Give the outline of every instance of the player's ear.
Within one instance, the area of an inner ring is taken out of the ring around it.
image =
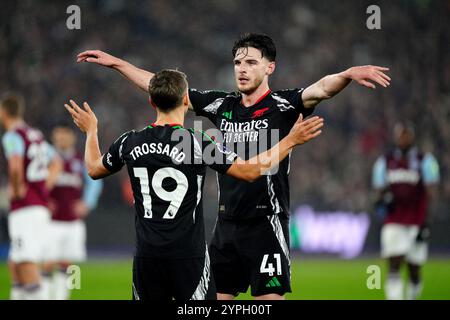
[[[183,107],[184,105],[187,109],[188,108],[190,104],[189,95],[187,91],[183,97]]]
[[[274,70],[275,72],[276,65],[274,60],[273,62],[269,62],[268,68],[267,71],[267,75],[269,75],[273,74]]]

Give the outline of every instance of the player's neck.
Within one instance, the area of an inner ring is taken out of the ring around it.
[[[13,118],[9,119],[5,119],[4,125],[6,130],[8,131],[12,130],[17,127],[23,123],[23,120],[20,118]]]
[[[246,107],[252,106],[261,100],[270,90],[268,83],[262,83],[255,91],[250,94],[241,93],[242,95],[242,104]]]
[[[184,122],[185,116],[183,110],[179,110],[182,112],[175,110],[173,112],[167,113],[158,112],[157,116],[157,120],[153,123],[158,126],[163,126],[167,124],[176,124],[184,126]]]

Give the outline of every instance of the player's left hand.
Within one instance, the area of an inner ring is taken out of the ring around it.
[[[67,104],[64,105],[65,107],[71,115],[75,124],[77,125],[82,132],[87,133],[92,132],[96,132],[97,128],[98,121],[95,115],[86,101],[83,104],[83,109],[78,106],[73,100],[70,100],[70,106]]]
[[[295,146],[296,145],[300,145],[305,143],[318,136],[323,132],[319,129],[323,128],[324,122],[323,118],[316,116],[312,117],[308,119],[304,120],[302,114],[300,114],[296,122],[288,135]]]
[[[386,88],[390,85],[391,78],[384,73],[390,70],[389,68],[370,65],[364,66],[358,66],[350,68],[346,71],[347,77],[359,83],[359,84],[372,89],[376,89],[374,82]]]
[[[77,201],[74,205],[74,211],[77,217],[81,219],[85,218],[88,214],[89,210],[87,206],[84,201]]]

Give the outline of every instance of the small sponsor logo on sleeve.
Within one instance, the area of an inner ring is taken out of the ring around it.
[[[107,164],[112,167],[113,165],[111,159],[112,156],[109,152],[107,155]]]

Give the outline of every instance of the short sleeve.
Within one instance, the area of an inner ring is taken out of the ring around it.
[[[303,103],[302,96],[304,90],[303,88],[299,89],[297,88],[295,89],[288,89],[274,92],[273,97],[277,102],[277,105],[279,108],[286,116],[289,119],[297,120],[298,116],[302,114],[304,119],[310,115],[314,112],[314,107],[306,108]]]
[[[372,174],[372,187],[375,189],[381,189],[385,188],[387,184],[386,179],[386,161],[385,157],[379,157],[376,161],[373,167]]]
[[[437,161],[433,155],[429,153],[427,153],[424,157],[423,161],[422,162],[422,172],[423,180],[426,185],[437,184],[440,180],[440,171],[439,166]]]
[[[14,132],[6,132],[2,139],[2,143],[6,158],[8,159],[13,156],[16,155],[20,156],[24,156],[25,150],[25,143],[23,139],[18,133]]]
[[[205,132],[195,131],[193,134],[194,148],[194,152],[195,162],[199,164],[200,160],[202,164],[208,166],[212,169],[222,174],[225,174],[237,158],[237,154],[226,148],[223,144],[217,143],[207,134]]]
[[[103,181],[101,180],[94,180],[89,176],[85,167],[84,166],[83,171],[84,185],[82,198],[83,200],[86,204],[90,211],[96,208],[100,196],[103,188]]]
[[[123,157],[122,151],[125,143],[132,131],[130,131],[121,135],[110,147],[107,152],[103,157],[102,162],[105,168],[112,173],[116,173],[116,172],[120,171],[125,164]]]
[[[47,149],[47,156],[49,160],[53,160],[58,158],[59,157],[57,152],[53,146],[47,142],[46,141]]]
[[[206,117],[214,123],[216,122],[217,111],[223,102],[228,93],[221,91],[201,91],[194,89],[189,89],[189,97],[192,105],[196,114],[197,115]]]

